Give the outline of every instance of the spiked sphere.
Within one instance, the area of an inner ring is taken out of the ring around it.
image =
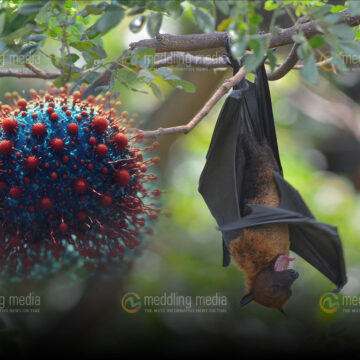
[[[157,197],[160,192],[147,190],[144,184],[156,179],[156,175],[146,174],[148,167],[158,162],[158,158],[143,160],[143,152],[156,146],[139,148],[139,139],[127,133],[132,122],[126,119],[128,114],[124,112],[119,116],[117,109],[120,105],[110,100],[110,93],[103,97],[81,99],[83,90],[70,96],[66,88],[56,89],[50,88],[48,92],[30,92],[31,100],[20,99],[17,94],[4,94],[10,105],[0,105],[0,123],[1,127],[0,142],[0,219],[1,223],[0,242],[0,259],[3,272],[13,271],[24,274],[29,273],[35,265],[50,261],[63,261],[69,252],[81,256],[85,262],[101,268],[110,263],[121,261],[125,252],[139,245],[141,230],[146,227],[147,219],[157,218],[160,209],[154,209],[154,202],[146,203],[146,199]]]

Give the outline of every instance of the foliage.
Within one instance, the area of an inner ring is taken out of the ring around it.
[[[295,25],[298,16],[318,20],[318,28],[322,33],[308,40],[300,31],[292,38],[298,44],[297,53],[304,63],[302,74],[305,79],[313,83],[317,83],[318,73],[316,59],[322,55],[321,48],[325,45],[329,46],[332,65],[341,71],[346,71],[344,57],[357,56],[360,51],[358,43],[352,40],[360,38],[359,26],[353,29],[344,24],[337,24],[341,16],[340,11],[349,10],[352,16],[360,14],[360,1],[349,0],[343,5],[327,4],[327,0],[268,0],[264,1],[206,0],[174,1],[156,0],[119,0],[86,2],[70,0],[49,1],[31,0],[2,1],[0,12],[0,53],[18,63],[23,64],[31,61],[31,57],[39,53],[49,58],[53,66],[61,72],[61,76],[56,80],[56,86],[72,81],[74,88],[84,82],[89,83],[110,64],[106,63],[107,53],[103,43],[102,37],[125,20],[129,22],[129,29],[136,34],[146,27],[149,36],[155,37],[159,34],[165,17],[175,21],[190,18],[201,32],[210,33],[216,30],[229,32],[233,40],[232,50],[236,56],[242,56],[247,49],[253,52],[244,62],[248,72],[252,71],[263,61],[264,53],[268,56],[272,68],[276,67],[277,55],[273,50],[268,48],[268,41],[259,35],[261,30],[275,35],[279,28],[277,22],[282,15],[288,15]],[[121,65],[121,69],[113,73],[112,81],[98,90],[107,91],[117,81],[135,91],[145,91],[144,86],[150,88],[158,98],[162,98],[161,85],[162,81],[189,92],[195,91],[193,86],[168,70],[154,68],[155,52],[150,49],[138,48],[132,51],[124,51],[117,60]],[[46,53],[42,50],[48,40],[57,40],[60,44],[58,53]],[[267,12],[271,16],[270,25],[263,19]]]

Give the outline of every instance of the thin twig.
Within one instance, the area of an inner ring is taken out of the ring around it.
[[[50,79],[54,79],[61,75],[60,74],[59,72],[47,72],[39,69],[37,70],[41,70],[39,72],[29,71],[10,69],[6,69],[8,70],[0,70],[0,77],[6,77],[27,78],[31,78]]]
[[[171,134],[182,133],[186,134],[192,130],[209,112],[213,107],[230,89],[236,85],[245,77],[246,73],[245,67],[241,67],[237,73],[232,77],[224,81],[224,82],[217,90],[213,95],[206,103],[203,107],[188,124],[180,126],[165,128],[160,128],[156,130],[150,131],[142,131],[138,134],[141,136],[148,137],[154,137]]]
[[[29,69],[39,77],[43,79],[52,79],[57,77],[61,75],[60,72],[47,72],[37,67],[31,63],[27,62],[26,61],[25,66]]]
[[[159,68],[165,66],[169,66],[183,64],[190,67],[201,67],[208,68],[219,67],[228,65],[224,59],[220,57],[216,58],[205,57],[201,56],[195,56],[191,54],[183,52],[172,52],[166,58],[160,59],[154,63],[154,69]],[[84,94],[85,97],[91,94],[97,95],[97,91],[96,89],[102,86],[106,86],[110,82],[111,76],[113,71],[123,68],[122,61],[122,56],[114,61],[110,67],[100,74],[89,86],[85,91]]]
[[[169,66],[185,64],[186,66],[193,67],[216,68],[226,66],[228,65],[225,59],[221,57],[215,58],[195,56],[190,54],[184,53],[176,54],[178,53],[171,53],[168,57],[159,60],[155,62],[154,67],[157,68],[164,66]],[[62,74],[59,72],[49,72],[38,68],[32,64],[28,63],[24,65],[32,71],[16,70],[14,69],[0,70],[0,77],[33,78],[46,79],[50,80],[55,79]],[[329,64],[333,59],[329,58],[325,60],[317,63],[316,66],[320,67]],[[295,65],[292,69],[301,69],[304,65]],[[275,66],[281,67],[284,63],[277,62]],[[275,80],[270,72],[269,75],[269,80]],[[270,63],[267,59],[266,64]]]

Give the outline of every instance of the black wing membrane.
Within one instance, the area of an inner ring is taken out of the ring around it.
[[[266,72],[264,66],[261,66],[258,70],[256,76],[255,84],[257,105],[259,110],[258,121],[261,125],[259,126],[263,133],[261,135],[259,139],[261,141],[264,136],[272,149],[274,156],[279,168],[282,174],[282,168],[279,155],[277,139],[276,134],[272,109],[271,99],[269,87]]]
[[[245,79],[232,92],[226,99],[216,124],[203,171],[200,177],[199,190],[216,221],[222,234],[223,242],[223,265],[227,266],[231,260],[228,250],[228,243],[241,234],[241,229],[271,223],[288,223],[290,232],[290,248],[332,281],[340,290],[347,282],[344,258],[341,241],[336,228],[330,225],[319,222],[315,219],[298,192],[282,177],[281,163],[279,155],[269,89],[265,69],[263,65],[257,70],[255,84]],[[260,142],[265,137],[273,152],[281,173],[273,172],[279,191],[281,200],[279,207],[270,207],[259,205],[250,205],[251,213],[242,217],[240,211],[242,182],[244,175],[245,158],[242,147],[242,137],[251,135]]]
[[[244,79],[229,95],[226,99],[216,123],[209,149],[206,158],[206,163],[199,180],[199,191],[202,195],[209,209],[219,226],[231,223],[240,219],[240,200],[241,194],[243,169],[245,165],[245,158],[242,151],[241,144],[241,134],[245,134],[249,132],[253,133],[255,128],[252,118],[248,115],[257,111],[255,88],[254,84]],[[223,236],[223,266],[229,265],[230,261],[230,256]],[[250,113],[247,109],[251,109]]]

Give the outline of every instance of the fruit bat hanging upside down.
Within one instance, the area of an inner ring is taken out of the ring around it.
[[[287,269],[289,262],[295,259],[289,257],[289,249],[298,254],[337,285],[338,292],[347,281],[341,241],[335,227],[316,221],[299,194],[291,185],[284,180],[279,156],[269,89],[265,70],[263,64],[256,72],[255,84],[245,78],[227,97],[217,121],[199,184],[199,190],[218,224],[223,237],[223,266],[228,266],[231,258],[245,273],[248,292],[241,301],[241,307],[252,300],[266,307],[278,309],[283,312],[283,307],[291,295],[291,285],[300,275],[294,270]],[[239,62],[229,57],[235,73],[239,68]]]

